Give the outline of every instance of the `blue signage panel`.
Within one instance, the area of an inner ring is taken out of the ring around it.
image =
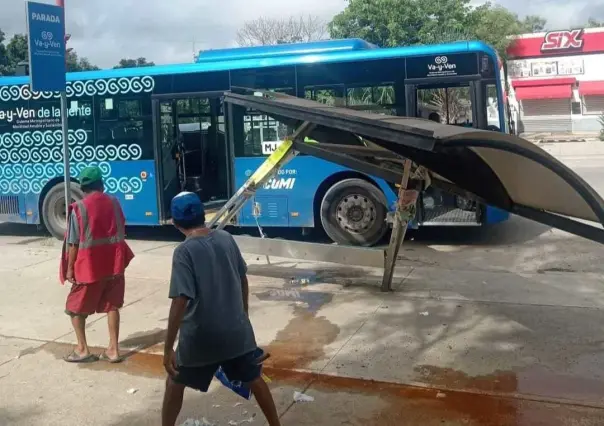
[[[65,43],[64,11],[62,7],[47,4],[28,2],[27,7],[28,36],[29,44],[29,60],[31,83],[31,88],[33,92],[50,91],[64,91],[66,86]]]

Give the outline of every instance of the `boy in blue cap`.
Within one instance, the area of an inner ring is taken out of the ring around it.
[[[220,366],[230,381],[248,384],[270,426],[281,426],[270,390],[263,379],[254,332],[248,316],[248,292],[247,267],[239,249],[231,235],[225,231],[206,229],[203,204],[196,194],[189,192],[179,193],[172,201],[171,210],[173,223],[187,238],[174,250],[169,296],[172,300],[165,344],[164,363],[168,375],[162,413],[162,426],[174,426],[182,406],[184,391],[186,387],[206,392],[217,370]],[[180,333],[176,353],[173,349],[179,329]]]

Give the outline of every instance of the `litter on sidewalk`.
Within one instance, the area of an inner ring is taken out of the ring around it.
[[[294,401],[298,403],[301,402],[312,402],[314,401],[314,397],[313,397],[297,391],[295,391],[293,397]]]

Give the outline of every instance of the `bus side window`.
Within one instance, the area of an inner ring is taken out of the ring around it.
[[[361,87],[347,87],[346,106],[350,108],[379,113],[377,114],[395,115],[395,96],[394,85],[384,85]]]
[[[151,101],[149,95],[142,95],[137,97],[100,97],[97,102],[99,110],[99,118],[97,130],[97,146],[110,145],[118,146],[125,145],[129,146],[134,145],[141,149],[134,147],[127,152],[121,149],[115,159],[120,160],[153,159],[153,136],[151,108]]]
[[[83,130],[87,133],[87,140],[86,144],[90,145],[94,145],[94,114],[92,98],[69,98],[67,104],[68,127],[70,131]]]
[[[235,153],[237,157],[260,157],[270,155],[290,133],[287,126],[268,116],[257,113],[252,111],[248,111],[244,118],[244,135],[242,144],[238,144],[235,148]]]

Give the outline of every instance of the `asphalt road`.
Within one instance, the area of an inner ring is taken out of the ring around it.
[[[604,156],[594,156],[590,157],[578,157],[560,158],[566,165],[572,169],[584,179],[602,196],[604,196]]]

